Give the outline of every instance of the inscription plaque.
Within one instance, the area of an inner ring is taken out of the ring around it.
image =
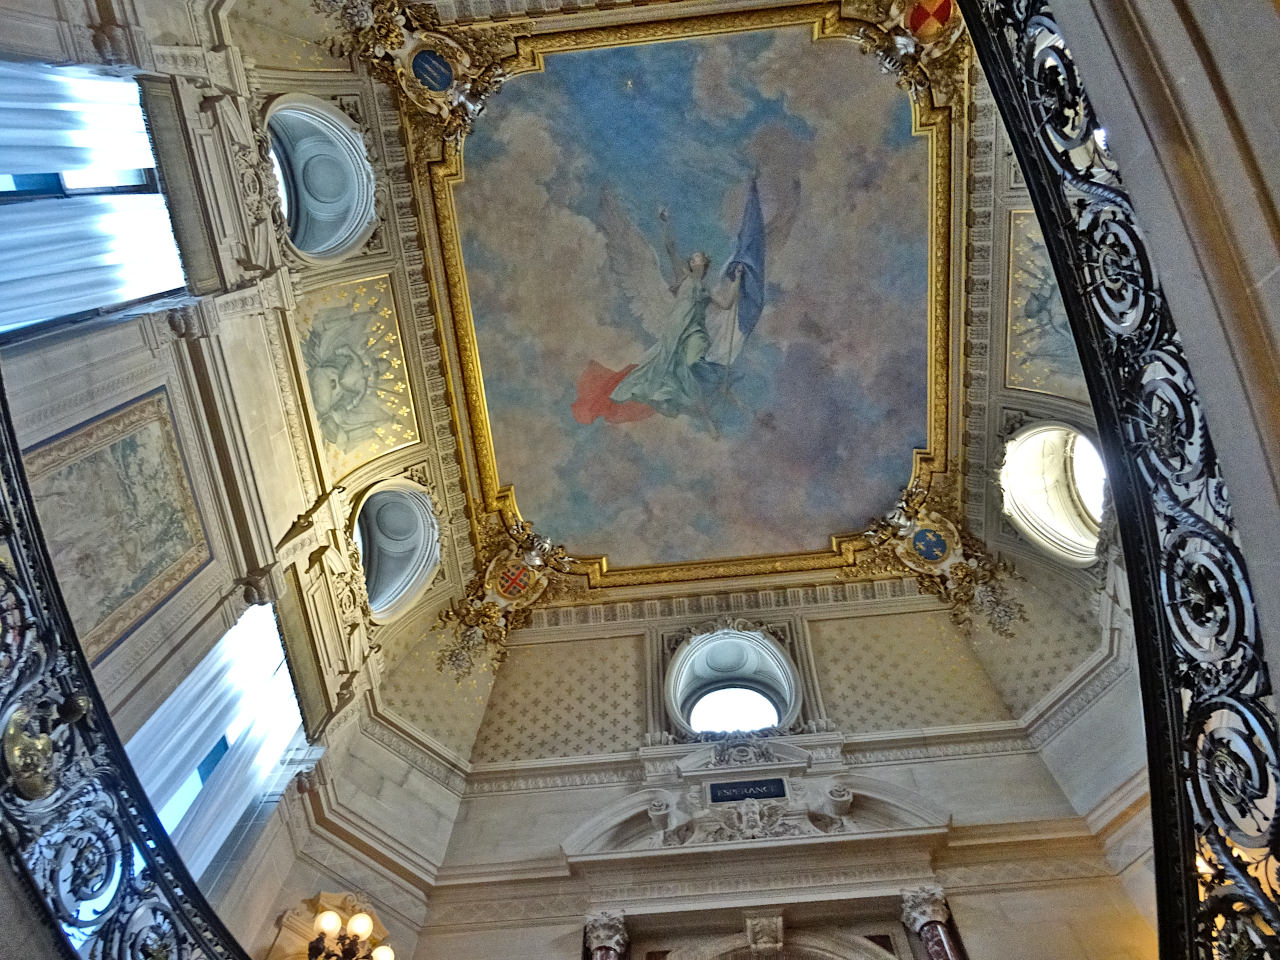
[[[710,784],[710,799],[711,803],[739,801],[746,799],[769,799],[784,798],[786,794],[784,780],[780,778],[768,778],[764,779],[748,780]]]

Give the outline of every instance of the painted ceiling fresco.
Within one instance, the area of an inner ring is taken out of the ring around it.
[[[515,490],[521,513],[576,555],[607,554],[612,564],[625,566],[824,549],[831,534],[852,531],[889,509],[911,476],[913,448],[926,444],[929,143],[913,133],[909,98],[849,43],[813,43],[804,27],[547,56],[544,72],[509,82],[466,141],[465,178],[455,197],[498,472]]]

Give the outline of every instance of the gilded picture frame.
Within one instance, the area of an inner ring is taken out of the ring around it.
[[[501,483],[487,405],[454,191],[465,179],[463,141],[433,141],[415,130],[412,110],[405,110],[403,121],[418,175],[415,184],[429,256],[427,271],[433,295],[454,430],[471,460],[463,478],[474,540],[479,543],[485,515],[496,515],[508,528],[526,519],[517,504],[518,477],[510,485]],[[953,361],[953,226],[957,184],[963,184],[965,158],[955,146],[960,105],[937,105],[927,92],[912,98],[912,134],[926,139],[929,149],[926,444],[913,452],[910,486],[926,488],[950,468],[949,405]],[[839,5],[826,3],[727,13],[713,13],[603,26],[585,22],[576,29],[572,17],[522,21],[515,54],[503,63],[511,75],[542,72],[547,57],[570,52],[802,25],[811,27],[814,42],[848,41],[864,23],[841,15]],[[871,544],[860,531],[832,531],[827,549],[767,555],[629,566],[612,565],[607,556],[576,557],[571,573],[584,576],[591,590],[653,586],[704,585],[707,581],[768,575],[847,570]]]

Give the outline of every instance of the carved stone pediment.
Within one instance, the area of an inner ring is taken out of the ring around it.
[[[721,776],[731,771],[735,774],[751,772],[790,773],[800,774],[811,766],[811,751],[780,740],[743,737],[728,739],[701,745],[675,763],[677,774],[684,779],[704,779],[708,776]]]
[[[626,851],[650,851],[715,844],[845,835],[853,839],[861,835],[883,837],[899,831],[945,830],[947,817],[922,798],[893,785],[857,775],[790,775],[776,768],[735,768],[733,773],[694,778],[663,788],[647,788],[612,805],[567,837],[562,847],[570,860]]]

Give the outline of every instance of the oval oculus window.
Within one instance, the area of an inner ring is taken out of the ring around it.
[[[690,711],[689,724],[696,733],[751,731],[777,726],[779,719],[778,710],[769,699],[757,691],[742,687],[727,687],[710,691],[699,698]]]

